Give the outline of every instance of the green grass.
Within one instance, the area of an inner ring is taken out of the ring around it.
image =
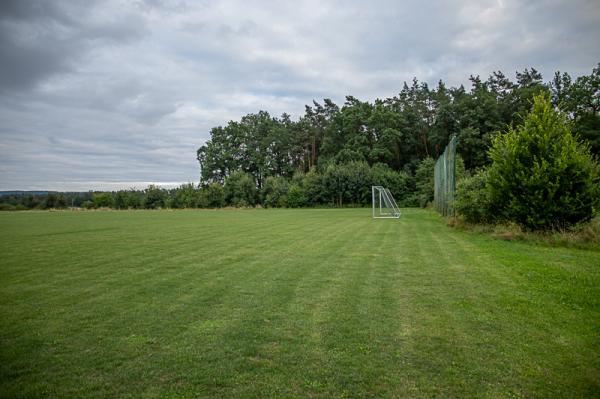
[[[488,234],[496,238],[507,240],[517,240],[541,245],[585,249],[600,250],[600,215],[591,220],[569,229],[554,231],[525,231],[518,225],[514,223],[502,223],[494,225],[490,224],[474,224],[468,223],[460,218],[449,217],[446,219],[447,225],[460,229],[483,234]]]
[[[192,397],[458,397],[559,398],[600,396],[600,251],[551,247],[519,242],[509,242],[448,227],[438,215],[420,210],[406,210],[401,220],[372,220],[368,209],[332,210],[297,210],[77,212],[0,213],[0,397],[147,398]]]

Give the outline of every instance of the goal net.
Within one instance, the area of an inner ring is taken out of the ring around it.
[[[435,209],[444,216],[450,216],[454,215],[454,210],[453,205],[455,193],[456,173],[456,159],[457,137],[453,136],[444,151],[440,156],[435,164],[434,179],[434,201]]]
[[[398,206],[395,200],[390,191],[382,186],[372,186],[372,218],[399,218],[401,214]]]

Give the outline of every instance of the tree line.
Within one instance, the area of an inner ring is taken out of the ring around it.
[[[514,81],[498,70],[484,80],[478,76],[470,76],[471,87],[469,91],[463,86],[449,88],[440,80],[435,88],[415,79],[409,84],[405,83],[398,96],[368,102],[349,96],[341,107],[329,99],[306,106],[304,114],[294,121],[285,113],[280,117],[273,117],[266,110],[244,116],[238,121],[233,121],[210,130],[210,139],[198,149],[197,156],[201,169],[201,184],[205,187],[214,183],[223,184],[236,173],[243,172],[249,175],[258,190],[262,190],[270,177],[283,177],[289,182],[294,182],[294,176],[315,173],[324,178],[332,168],[349,168],[348,176],[356,172],[357,163],[364,163],[362,167],[379,168],[386,167],[411,181],[413,197],[417,190],[415,178],[419,165],[425,159],[439,156],[452,135],[457,135],[459,143],[458,151],[468,172],[489,164],[488,150],[496,134],[519,124],[531,107],[533,96],[544,94],[550,97],[554,107],[561,109],[571,120],[574,133],[589,143],[594,154],[600,154],[600,63],[591,73],[574,79],[567,73],[556,72],[550,82],[544,82],[541,74],[533,68],[516,73]],[[324,201],[331,204],[342,203],[345,195],[339,187],[335,194],[329,193]],[[332,201],[337,195],[342,201]]]
[[[121,209],[207,208],[236,207],[304,207],[328,205],[341,206],[360,206],[368,204],[371,199],[370,187],[374,184],[383,184],[399,195],[401,206],[410,206],[427,203],[433,194],[433,159],[427,158],[418,169],[415,177],[403,171],[395,171],[384,164],[376,164],[372,166],[362,161],[354,161],[344,164],[330,164],[321,174],[312,169],[307,173],[295,173],[290,180],[282,176],[270,176],[266,178],[261,188],[258,188],[251,174],[243,171],[236,171],[226,177],[223,184],[215,182],[203,185],[191,183],[184,184],[177,188],[167,189],[152,185],[142,191],[133,189],[108,192],[60,193],[35,194],[25,193],[0,196],[0,210],[53,209],[79,208],[94,209],[106,208]]]

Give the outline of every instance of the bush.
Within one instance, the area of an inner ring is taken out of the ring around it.
[[[171,205],[174,208],[194,208],[198,206],[198,199],[199,193],[195,186],[191,183],[187,183],[182,185],[174,191],[174,193]]]
[[[425,208],[434,198],[434,180],[435,160],[429,157],[422,160],[418,165],[415,174],[416,196],[419,206]]]
[[[554,110],[547,95],[535,96],[532,111],[523,119],[523,124],[495,138],[490,153],[492,164],[489,170],[489,186],[492,201],[503,217],[519,224],[529,230],[562,229],[591,219],[600,200],[598,169],[598,164],[590,153],[589,147],[581,143],[573,136],[570,125],[565,115]]]
[[[297,173],[294,177],[294,181],[300,180],[302,183],[298,183],[303,187],[307,200],[307,206],[311,206],[324,203],[326,202],[326,192],[323,183],[323,179],[321,174],[317,173],[314,167],[309,170],[309,172],[305,174]]]
[[[114,208],[119,209],[127,209],[126,200],[126,195],[127,195],[125,191],[120,190],[115,193],[114,196],[113,204]]]
[[[94,205],[96,208],[107,207],[112,207],[113,205],[113,198],[111,194],[112,193],[105,192],[101,192],[99,193],[94,193],[93,196],[93,201]]]
[[[254,179],[250,174],[242,171],[236,171],[226,178],[224,187],[225,195],[225,200],[227,204],[238,207],[251,206],[256,205],[257,201],[258,193]]]
[[[165,208],[166,206],[167,195],[166,191],[155,185],[150,185],[145,191],[144,201],[143,201],[145,209],[156,209]]]
[[[116,209],[136,209],[141,207],[142,203],[143,192],[136,191],[132,189],[130,190],[120,190],[114,194],[114,204],[113,204]]]
[[[322,180],[324,189],[326,196],[330,198],[333,204],[340,207],[345,204],[360,205],[364,205],[371,202],[371,189],[370,187],[372,179],[370,166],[365,162],[351,162],[344,164],[330,163],[324,172]]]
[[[289,188],[287,199],[287,206],[291,208],[304,207],[308,205],[308,200],[305,192],[303,188],[294,182]]]
[[[395,171],[385,164],[377,163],[371,167],[372,185],[380,185],[388,188],[396,200],[400,204],[405,204],[410,196],[413,192],[414,182],[412,176],[403,171]]]
[[[205,187],[200,190],[199,199],[199,206],[203,208],[218,208],[223,207],[225,202],[224,189],[219,183],[213,183]]]
[[[66,208],[67,204],[66,199],[64,195],[60,193],[49,193],[39,205],[40,209],[59,209]]]
[[[457,183],[456,194],[456,198],[454,204],[455,211],[462,216],[466,222],[473,223],[489,223],[493,221],[494,217],[489,188],[487,187],[488,175],[487,171],[481,170],[471,177],[466,177],[462,179]]]
[[[269,176],[265,181],[264,185],[262,189],[263,203],[265,207],[286,207],[288,188],[289,190],[289,182],[284,178],[280,176]]]
[[[128,190],[126,191],[125,192],[125,208],[137,209],[142,208],[143,202],[143,193],[138,191],[132,190]]]

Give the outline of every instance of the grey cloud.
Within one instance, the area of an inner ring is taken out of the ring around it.
[[[82,58],[95,47],[113,43],[122,43],[141,38],[146,31],[145,21],[134,13],[115,13],[107,15],[95,12],[100,5],[91,6],[86,3],[69,3],[22,0],[1,2],[0,11],[0,84],[0,89],[30,89],[43,80],[56,74],[74,72]]]
[[[19,21],[34,20],[49,18],[65,21],[67,16],[62,11],[56,2],[34,1],[22,0],[6,0],[0,3],[0,20],[15,20]]]

